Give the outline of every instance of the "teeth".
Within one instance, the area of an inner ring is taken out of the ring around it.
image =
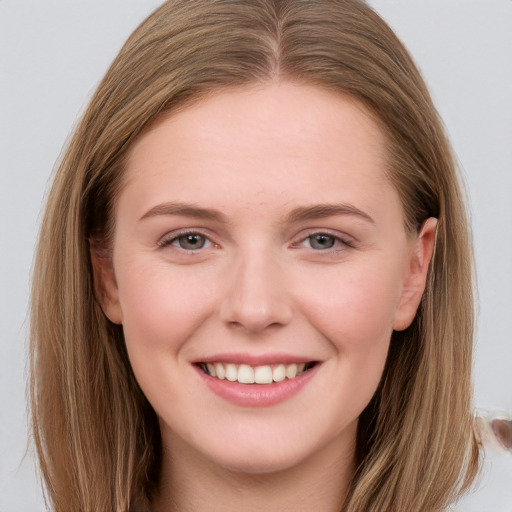
[[[216,376],[216,373],[215,368],[213,364],[208,363],[206,366],[207,366],[207,369],[211,376]]]
[[[215,374],[211,372],[210,371],[210,375],[215,376],[220,379],[222,380],[225,379],[225,370],[224,365],[223,365],[220,363],[216,363],[214,366],[215,370]]]
[[[232,382],[237,381],[238,379],[238,374],[237,367],[233,364],[227,364],[225,367],[225,375],[226,379]]]
[[[271,367],[267,365],[268,366],[259,366],[255,368],[254,374],[255,378],[255,382],[259,384],[271,384],[273,381],[273,372]]]
[[[286,367],[286,376],[288,379],[292,379],[296,377],[297,373],[297,365],[295,364],[291,364]]]
[[[273,371],[273,379],[275,382],[279,382],[283,381],[286,377],[286,370],[285,365],[281,364],[280,363]]]
[[[252,366],[245,364],[236,365],[231,363],[208,363],[202,365],[203,370],[211,376],[222,380],[226,379],[232,382],[236,381],[243,384],[271,384],[274,382],[281,382],[287,378],[292,379],[302,374],[305,370],[310,368],[312,365],[303,363],[297,364],[293,363],[288,365],[283,364],[273,365],[264,365],[252,367]]]
[[[244,364],[243,364],[239,366],[238,371],[238,382],[247,384],[251,384],[255,382],[255,372],[251,366]]]

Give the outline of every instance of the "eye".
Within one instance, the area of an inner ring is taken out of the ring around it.
[[[308,244],[312,249],[317,250],[321,250],[332,249],[336,244],[339,239],[332,235],[321,233],[315,234],[308,237],[304,242]]]
[[[211,246],[212,243],[206,236],[199,233],[190,232],[174,235],[170,235],[159,242],[160,247],[171,246],[187,251],[191,251],[200,250]]]
[[[319,232],[311,234],[301,241],[300,244],[315,251],[330,251],[334,250],[336,251],[354,247],[353,243],[349,238],[348,240],[342,237],[326,232]]]
[[[189,234],[182,235],[173,240],[174,244],[185,250],[195,250],[204,248],[208,240],[203,235],[192,233]]]

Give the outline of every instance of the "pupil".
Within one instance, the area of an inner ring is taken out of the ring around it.
[[[310,243],[312,248],[317,249],[328,249],[334,247],[335,240],[333,236],[327,235],[315,235],[312,237],[310,237]]]
[[[205,243],[205,240],[203,236],[195,234],[188,234],[190,235],[185,235],[179,238],[179,243],[181,248],[190,250],[191,249],[199,249],[203,247]]]

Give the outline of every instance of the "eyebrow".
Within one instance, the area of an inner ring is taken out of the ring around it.
[[[371,216],[353,205],[345,203],[328,203],[309,206],[303,206],[295,208],[286,216],[286,222],[291,224],[301,222],[333,216],[344,215],[355,216],[373,224],[376,224]],[[193,204],[185,203],[168,202],[157,205],[144,214],[140,220],[163,215],[175,215],[193,218],[205,219],[227,224],[229,219],[220,211],[213,209],[199,207]]]
[[[162,215],[177,215],[186,217],[203,219],[207,220],[211,220],[219,222],[227,223],[227,217],[222,213],[217,210],[198,207],[192,204],[170,202],[159,204],[152,208],[142,216],[140,220]]]
[[[322,204],[296,208],[290,212],[287,218],[288,223],[294,223],[334,216],[343,215],[355,216],[373,224],[375,224],[374,219],[368,214],[353,205],[345,203],[337,203],[333,204],[330,203],[326,204]]]

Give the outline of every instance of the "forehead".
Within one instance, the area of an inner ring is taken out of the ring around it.
[[[125,185],[137,185],[141,201],[146,192],[155,200],[165,201],[171,190],[174,200],[210,202],[235,195],[259,206],[314,199],[318,202],[360,201],[369,209],[381,198],[383,189],[393,188],[385,174],[385,140],[381,129],[360,103],[348,97],[313,86],[282,82],[217,93],[181,110],[163,117],[136,141],[128,154]]]
[[[228,88],[212,92],[182,105],[178,109],[164,114],[148,127],[132,146],[129,152],[129,161],[152,137],[155,132],[163,132],[162,125],[175,126],[181,130],[189,128],[197,140],[206,140],[223,128],[227,132],[236,125],[237,132],[241,137],[245,134],[252,138],[258,131],[260,136],[253,142],[262,142],[264,135],[271,144],[279,144],[286,150],[287,141],[295,142],[299,138],[307,138],[318,134],[331,135],[341,141],[350,131],[353,137],[352,143],[356,141],[365,145],[366,150],[383,150],[384,134],[379,126],[379,122],[360,101],[346,94],[313,85],[282,81],[262,83],[240,88]],[[183,135],[190,136],[190,132],[183,130]],[[368,147],[368,142],[372,142],[372,147]],[[361,148],[354,147],[355,152]]]

